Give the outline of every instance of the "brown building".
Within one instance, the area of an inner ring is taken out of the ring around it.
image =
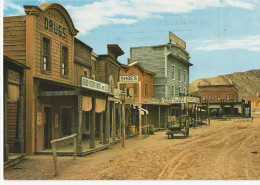
[[[208,105],[209,110],[217,109],[216,110],[222,109],[224,115],[240,115],[245,116],[245,114],[251,114],[248,112],[250,112],[248,104],[245,104],[245,101],[239,101],[238,98],[238,91],[234,84],[231,84],[227,85],[198,85],[198,94],[201,98],[201,101],[202,105]]]
[[[29,68],[23,64],[11,59],[8,57],[4,56],[4,114],[4,161],[8,161],[9,157],[9,153],[24,153],[24,142],[25,134],[24,130],[25,126],[24,123],[25,117],[25,110],[24,95],[25,91],[24,84],[24,70]]]
[[[27,16],[4,17],[4,55],[16,60],[20,63],[28,66],[32,70],[27,70],[25,76],[25,102],[26,106],[25,113],[25,139],[26,153],[29,154],[42,151],[50,148],[50,140],[77,133],[77,151],[82,153],[83,147],[83,142],[82,138],[86,137],[90,141],[89,148],[95,148],[96,137],[100,138],[100,142],[108,141],[105,130],[109,128],[105,123],[110,124],[110,122],[105,122],[103,116],[111,113],[104,114],[108,110],[106,105],[111,105],[107,103],[108,95],[108,78],[100,79],[106,83],[102,83],[91,79],[97,75],[97,70],[93,70],[94,65],[96,69],[96,62],[97,56],[93,54],[92,48],[81,41],[75,38],[78,32],[73,23],[67,11],[61,5],[54,3],[46,3],[39,6],[25,5],[24,8]],[[110,63],[115,63],[117,50],[114,55],[113,51],[108,51],[115,57],[108,56]],[[111,68],[106,63],[106,76],[108,76]],[[120,65],[115,65],[118,72],[116,80],[118,80]]]

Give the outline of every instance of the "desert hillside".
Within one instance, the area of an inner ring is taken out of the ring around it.
[[[238,90],[239,98],[245,99],[246,96],[251,95],[255,95],[258,89],[259,91],[260,89],[260,69],[256,69],[258,70],[251,70],[244,72],[238,72],[226,75],[218,75],[220,76],[210,78],[198,79],[190,83],[190,93],[195,92],[198,90],[197,86],[198,84],[203,85],[222,85],[229,84],[233,83]]]

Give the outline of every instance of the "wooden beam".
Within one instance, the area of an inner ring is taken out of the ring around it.
[[[66,96],[73,95],[77,95],[79,94],[78,91],[72,90],[67,90],[63,91],[40,91],[38,94],[38,96]]]

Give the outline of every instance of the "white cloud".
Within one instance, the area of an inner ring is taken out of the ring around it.
[[[156,18],[161,18],[163,13],[177,14],[190,12],[194,10],[205,9],[211,7],[233,7],[247,9],[253,9],[256,3],[258,3],[257,0],[173,0],[175,1],[169,0],[101,0],[103,1],[90,2],[86,3],[85,4],[83,0],[81,6],[75,6],[71,3],[65,6],[72,18],[76,27],[80,32],[80,34],[85,34],[90,31],[102,25],[117,24],[133,24],[137,22],[141,19]],[[10,8],[18,10],[20,14],[23,12],[23,8],[14,4],[12,0],[5,0],[5,8]]]
[[[204,43],[207,45],[196,48],[195,50],[199,50],[210,51],[219,50],[238,49],[243,49],[251,51],[260,51],[260,33],[259,35],[251,36],[244,37],[240,39],[234,39],[217,41],[209,40],[204,41],[203,43]]]
[[[12,9],[17,11],[17,15],[24,14],[25,14],[24,11],[23,7],[16,4],[15,4],[13,0],[5,0],[4,3],[4,10]]]
[[[78,7],[71,5],[66,7],[72,17],[76,27],[80,30],[80,34],[84,34],[102,25],[115,24],[132,24],[137,22],[141,19],[156,18],[161,18],[163,13],[168,13],[177,14],[190,12],[194,10],[205,9],[211,7],[226,7],[228,6],[246,9],[254,9],[255,0],[184,0],[142,0],[104,0],[99,2],[95,2],[91,4],[88,4]]]

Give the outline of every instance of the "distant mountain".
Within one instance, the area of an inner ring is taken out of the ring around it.
[[[190,93],[194,93],[198,90],[197,86],[198,84],[203,85],[221,85],[234,84],[235,86],[238,90],[239,99],[245,99],[246,97],[247,96],[252,95],[256,95],[257,90],[260,90],[260,69],[256,69],[258,70],[251,70],[244,72],[238,72],[230,74],[224,75],[220,75],[216,77],[198,79],[190,83]]]

